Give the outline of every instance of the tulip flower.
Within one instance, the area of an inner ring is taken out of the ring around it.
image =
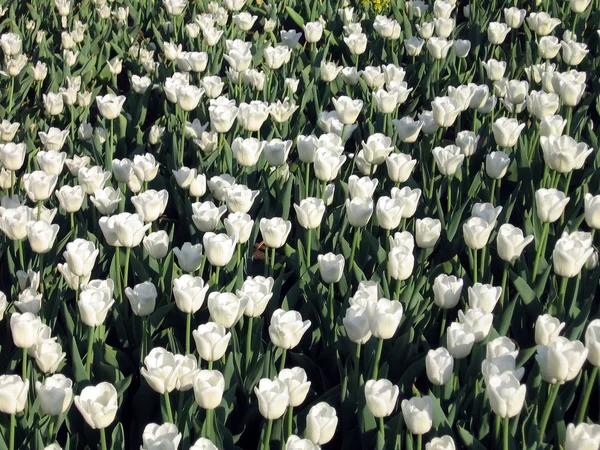
[[[72,386],[73,388],[73,381],[61,374],[56,374],[49,377],[45,378],[43,382],[36,381],[35,385],[37,397],[40,399],[40,407],[44,414],[52,416],[57,416],[66,412],[70,406],[73,395]]]
[[[470,324],[454,322],[448,328],[446,334],[447,344],[447,348],[454,359],[462,359],[469,355],[475,341],[475,334],[471,331]]]
[[[225,379],[220,371],[212,370],[200,370],[196,375],[193,382],[194,397],[198,405],[202,408],[208,410],[212,410],[218,407],[222,400],[225,387]]]
[[[163,448],[170,448],[177,449],[182,436],[178,431],[176,425],[167,422],[159,426],[157,423],[151,423],[146,425],[142,434],[142,445],[140,450],[153,450]]]
[[[300,340],[311,324],[310,320],[303,321],[299,312],[295,311],[285,311],[282,309],[277,309],[273,314],[271,318],[271,323],[268,329],[271,340],[274,345],[286,349],[291,349],[297,346]]]
[[[368,380],[365,384],[365,394],[367,406],[372,415],[379,418],[390,416],[391,415],[395,407],[399,394],[399,387],[394,385],[388,380],[382,379],[377,381],[373,380]]]
[[[177,258],[178,265],[184,272],[194,272],[200,268],[204,256],[202,252],[202,244],[193,245],[189,242],[185,242],[181,248],[176,247],[172,250]]]
[[[441,223],[438,219],[426,218],[422,219],[417,219],[415,229],[415,239],[418,247],[423,248],[433,248],[439,240],[441,233]]]
[[[265,245],[270,248],[274,249],[284,246],[292,226],[291,222],[278,217],[270,219],[262,218],[260,222],[260,229]]]
[[[100,429],[104,434],[104,428],[108,427],[115,419],[118,407],[117,391],[113,385],[107,382],[102,382],[94,386],[88,386],[83,389],[80,395],[74,397],[74,403],[88,425],[94,429]]]
[[[29,379],[23,379],[17,375],[0,375],[0,395],[2,399],[0,403],[0,412],[13,416],[23,411],[26,405],[29,386]],[[14,442],[14,428],[15,426],[14,419],[11,418],[11,433]]]
[[[433,424],[433,399],[429,396],[424,396],[422,397],[414,397],[409,400],[403,400],[401,406],[403,417],[406,425],[410,432],[417,435],[422,435],[428,432],[431,428]]]
[[[487,383],[486,388],[489,398],[491,407],[495,414],[504,419],[513,417],[520,413],[524,403],[526,392],[526,386],[519,383],[519,381],[511,372],[506,372],[502,374],[491,376]]]
[[[427,377],[432,384],[440,386],[447,384],[451,380],[454,366],[454,360],[446,348],[441,347],[435,350],[429,350],[425,360]]]
[[[338,418],[335,409],[325,402],[320,402],[313,406],[310,409],[306,419],[306,427],[305,436],[309,439],[316,445],[323,445],[331,441],[335,432],[338,422]]]
[[[129,301],[134,314],[141,317],[150,315],[154,311],[156,300],[158,294],[156,288],[152,282],[148,281],[136,285],[132,290],[129,286],[125,290],[125,294]]]

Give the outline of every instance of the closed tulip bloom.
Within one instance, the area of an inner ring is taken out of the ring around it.
[[[488,176],[493,179],[499,179],[504,177],[510,164],[510,157],[505,153],[501,151],[496,151],[491,153],[486,156],[485,169]]]
[[[125,293],[128,299],[134,314],[141,317],[147,316],[154,312],[156,301],[158,294],[156,288],[152,282],[148,281],[135,285],[133,289],[129,287],[125,288]]]
[[[495,59],[491,59],[486,62],[482,62],[483,67],[486,69],[487,78],[491,81],[499,81],[503,79],[507,64],[505,61],[499,61]]]
[[[562,51],[562,58],[564,62],[570,66],[575,66],[580,64],[584,58],[589,52],[585,43],[579,43],[575,41],[571,40],[566,42],[564,40],[560,43]]]
[[[558,275],[563,277],[570,278],[577,276],[581,271],[589,257],[595,252],[591,245],[591,241],[589,233],[583,233],[588,239],[582,239],[577,236],[570,236],[563,232],[563,236],[556,242],[552,255],[554,271]]]
[[[412,56],[416,56],[420,54],[425,43],[425,40],[415,36],[411,37],[411,38],[404,40],[404,44],[406,51],[407,55]]]
[[[208,410],[212,410],[218,407],[222,400],[225,387],[225,379],[222,373],[216,370],[200,370],[196,375],[193,382],[194,396],[197,404],[202,408]]]
[[[222,267],[228,264],[232,257],[235,250],[236,243],[235,236],[229,236],[223,233],[217,234],[210,232],[206,232],[203,237],[203,243],[205,251],[205,254],[212,266]]]
[[[447,348],[452,357],[456,359],[462,359],[470,354],[475,340],[475,336],[468,325],[458,322],[454,322],[448,327],[446,332]]]
[[[351,200],[347,199],[345,203],[346,211],[349,224],[355,227],[362,227],[366,226],[372,216],[374,203],[372,198],[366,198],[358,197]]]
[[[41,372],[47,374],[56,372],[61,364],[64,360],[66,355],[62,350],[62,346],[53,339],[43,339],[34,346],[33,358],[34,357],[38,368]]]
[[[265,145],[263,153],[268,164],[274,167],[279,167],[285,164],[289,155],[292,145],[292,141],[290,140],[283,141],[283,140],[277,138],[269,141]]]
[[[507,24],[498,22],[490,22],[487,27],[487,33],[488,39],[491,44],[498,45],[502,44],[506,38],[511,29]]]
[[[584,197],[585,220],[588,226],[593,229],[600,229],[600,195],[593,196],[592,194],[586,193]]]
[[[17,171],[15,170],[20,170],[24,163],[25,158],[27,150],[25,143],[17,144],[10,142],[5,144],[0,144],[0,163],[8,170]]]
[[[573,170],[583,167],[586,158],[591,154],[592,150],[586,143],[578,143],[572,138],[568,136],[541,136],[540,143],[542,147],[544,160],[545,164],[551,169],[555,170],[560,173],[567,173]]]
[[[144,359],[144,367],[142,367],[140,372],[152,389],[160,394],[164,394],[175,390],[177,380],[179,376],[181,361],[178,361],[175,355],[163,348],[159,347],[154,347]]]
[[[554,36],[542,36],[538,41],[538,49],[541,57],[545,59],[553,59],[558,53],[561,48],[560,42],[558,38]]]
[[[150,189],[138,195],[131,197],[131,200],[138,214],[146,223],[150,223],[158,219],[164,212],[166,208],[169,196],[168,191],[164,189],[160,191]]]
[[[78,238],[66,245],[66,250],[63,255],[72,273],[77,276],[86,276],[91,274],[99,251],[92,242],[87,240]]]
[[[600,445],[600,425],[596,424],[581,423],[578,425],[571,424],[567,425],[565,442],[564,446],[565,450],[596,450]]]
[[[159,231],[151,233],[145,236],[142,242],[144,248],[150,257],[157,260],[164,258],[168,253],[170,240],[168,234],[163,230],[159,230]]]
[[[433,248],[440,238],[441,232],[441,222],[437,219],[430,218],[426,217],[425,219],[416,219],[415,234],[415,239],[418,247],[423,248]]]
[[[306,41],[310,43],[314,43],[318,42],[321,38],[323,34],[323,25],[319,20],[314,22],[307,22],[303,27],[305,37]]]
[[[209,108],[209,113],[211,129],[219,133],[225,133],[230,130],[237,117],[239,110],[236,106],[234,100],[230,100],[225,97],[218,97],[217,99],[211,100]]]
[[[82,167],[78,172],[78,181],[88,195],[96,193],[94,192],[102,189],[111,176],[111,172],[105,171],[99,166],[95,166],[90,168]]]
[[[228,234],[236,238],[236,241],[239,245],[248,241],[253,228],[254,222],[248,214],[240,212],[236,212],[228,215],[223,221]]]
[[[268,329],[271,340],[274,345],[286,349],[291,349],[298,345],[299,341],[310,326],[311,320],[303,321],[299,312],[295,311],[285,311],[282,309],[278,309],[272,314],[271,323]]]
[[[106,291],[95,289],[90,290],[82,290],[79,299],[77,303],[82,321],[88,326],[95,327],[103,324],[110,309],[115,302],[111,295]]]
[[[433,286],[434,300],[435,304],[441,308],[446,309],[451,309],[457,305],[463,288],[463,278],[458,278],[444,274],[440,274],[435,278]]]
[[[287,440],[285,444],[285,450],[320,450],[320,446],[314,444],[311,440],[307,439],[302,439],[296,435],[290,435]]]
[[[27,401],[27,397],[29,386],[29,380],[27,379],[23,380],[19,375],[0,375],[0,412],[13,415],[22,412],[25,408]]]
[[[237,298],[241,298],[246,297],[246,306],[244,310],[244,315],[248,317],[259,317],[264,311],[269,301],[273,295],[272,291],[274,283],[274,279],[271,277],[266,278],[261,276],[254,277],[249,277],[243,282],[241,290],[236,291]]]
[[[36,315],[38,314],[41,308],[42,294],[33,289],[29,288],[19,293],[18,300],[13,303],[18,309],[21,313],[30,312]]]
[[[401,320],[403,313],[403,308],[401,303],[396,300],[390,300],[385,298],[381,298],[377,302],[369,303],[367,306],[367,310],[369,323],[369,327],[373,336],[380,339],[390,339],[395,334]]]
[[[425,450],[456,450],[456,446],[454,441],[452,437],[448,435],[440,437],[433,438],[430,442],[425,445]]]
[[[445,347],[441,347],[434,350],[429,350],[425,360],[427,377],[432,384],[440,386],[447,384],[451,380],[454,366],[454,360],[453,358]]]
[[[380,180],[376,179],[372,179],[366,176],[360,178],[355,175],[350,175],[348,182],[348,192],[351,199],[360,198],[371,199],[378,184]]]
[[[415,120],[408,116],[406,116],[400,119],[396,119],[392,121],[396,129],[396,132],[400,140],[405,143],[411,143],[416,141],[421,130],[423,126],[423,122],[419,120]]]
[[[479,217],[472,217],[463,224],[463,235],[466,245],[473,250],[477,250],[481,249],[487,245],[491,233],[495,225],[495,221],[490,223]]]
[[[56,224],[50,225],[44,221],[33,221],[26,224],[27,235],[32,251],[36,253],[41,254],[49,252],[53,246],[55,240],[59,230],[59,226]]]
[[[585,335],[585,345],[588,350],[588,359],[590,363],[596,367],[600,367],[600,319],[595,319],[590,322],[587,327]]]
[[[561,136],[566,125],[566,120],[559,115],[555,115],[551,116],[546,116],[542,118],[539,126],[540,128],[540,136]]]
[[[481,342],[487,337],[491,329],[493,321],[493,316],[492,314],[480,309],[475,309],[471,308],[465,313],[461,310],[458,311],[458,317],[459,323],[466,325],[474,336],[476,342]]]
[[[387,269],[390,277],[396,280],[406,280],[411,276],[414,268],[414,256],[412,248],[402,245],[392,247],[388,254],[388,260]]]
[[[538,345],[535,358],[539,365],[541,374],[544,381],[553,384],[562,384],[573,379],[577,376],[586,360],[588,353],[587,348],[579,341],[570,341],[564,337],[558,337],[548,345],[550,346]]]
[[[239,164],[245,167],[252,167],[257,163],[262,153],[265,146],[265,141],[260,141],[255,138],[249,138],[245,139],[238,137],[232,142],[231,146],[234,157]]]
[[[43,383],[39,381],[35,381],[36,394],[40,401],[40,407],[44,414],[52,416],[57,416],[67,411],[71,403],[73,395],[72,388],[73,384],[72,380],[61,374],[56,374],[44,379]]]
[[[180,277],[173,280],[173,294],[175,298],[176,305],[179,310],[185,313],[192,314],[199,310],[203,303],[209,287],[207,283],[206,285],[201,277],[195,277],[185,274]]]
[[[498,375],[492,375],[488,381],[486,387],[491,407],[495,414],[504,419],[513,417],[519,414],[523,408],[526,392],[526,386],[520,384],[519,380],[510,372],[506,372]]]
[[[504,15],[505,21],[508,26],[513,29],[517,29],[521,27],[524,21],[526,14],[526,9],[520,9],[516,7],[504,8]]]
[[[42,171],[49,175],[60,175],[64,167],[64,163],[66,159],[66,153],[64,152],[46,151],[42,150],[36,154],[36,158],[38,165]]]
[[[411,156],[403,153],[392,153],[385,159],[386,163],[388,176],[394,183],[403,183],[409,179],[414,168],[416,166],[417,160],[412,158]]]
[[[422,397],[413,397],[409,400],[403,400],[401,406],[404,422],[411,433],[419,435],[425,434],[432,428],[433,422],[433,399],[429,396],[424,396]]]
[[[569,202],[570,198],[566,197],[564,193],[555,189],[542,189],[535,191],[536,208],[538,219],[543,222],[552,223],[559,219],[562,214],[567,203]]]
[[[322,80],[326,82],[330,82],[334,80],[342,70],[342,67],[338,66],[333,62],[329,62],[322,60],[320,67],[320,75]]]
[[[548,314],[538,316],[535,326],[535,341],[537,345],[549,346],[558,338],[561,331],[565,326],[565,323],[562,323],[557,319]]]
[[[24,187],[30,200],[34,202],[47,200],[51,196],[57,181],[57,175],[50,175],[42,171],[36,171],[24,174],[22,178]]]
[[[177,449],[181,440],[182,436],[178,431],[176,425],[167,422],[159,426],[157,423],[151,423],[145,426],[142,436],[142,445],[140,450],[146,450]]]
[[[339,119],[344,125],[350,125],[355,123],[357,118],[361,111],[363,106],[363,100],[354,100],[349,97],[345,96],[341,96],[338,98],[333,98],[333,103]]]
[[[461,111],[461,107],[456,100],[450,97],[436,97],[431,103],[434,121],[437,126],[446,128],[453,125]]]
[[[267,103],[260,101],[251,101],[250,104],[245,103],[241,103],[239,107],[237,118],[239,125],[244,129],[251,132],[259,131],[262,125],[269,115],[269,108]]]
[[[468,55],[471,48],[471,41],[468,40],[458,39],[453,42],[454,49],[457,58],[466,58]]]
[[[291,222],[278,217],[270,219],[262,218],[259,225],[262,237],[266,246],[270,248],[279,248],[285,245],[288,236],[291,230]]]
[[[224,355],[232,333],[227,332],[226,328],[214,322],[210,322],[200,326],[192,332],[199,356],[206,361],[214,361],[219,359]]]
[[[364,344],[371,338],[372,334],[369,325],[368,313],[367,309],[356,304],[346,309],[345,317],[343,319],[343,323],[348,337],[353,343]]]
[[[127,97],[123,96],[117,96],[113,94],[108,94],[103,96],[96,96],[96,103],[100,113],[105,119],[111,120],[116,119],[120,114],[124,103]]]
[[[301,200],[300,205],[294,204],[294,206],[299,224],[306,229],[314,229],[320,226],[322,219],[326,209],[325,206],[324,201],[317,198],[311,197]]]
[[[323,445],[331,441],[335,432],[338,422],[338,418],[335,409],[325,402],[321,402],[311,407],[306,418],[306,427],[305,434],[307,438],[317,445]]]
[[[393,147],[391,138],[386,136],[381,133],[376,133],[368,137],[367,141],[361,143],[365,160],[372,165],[378,165],[384,162],[387,156],[393,151]]]
[[[277,378],[284,383],[288,390],[289,398],[289,406],[294,407],[300,406],[304,401],[310,388],[311,382],[308,381],[306,372],[301,367],[296,367],[289,369],[284,369],[278,374]]]
[[[59,189],[54,192],[58,200],[60,205],[65,211],[70,213],[79,211],[82,205],[85,195],[84,188],[78,185],[72,186],[64,185]]]
[[[189,189],[192,182],[197,175],[197,169],[191,169],[187,167],[182,167],[177,170],[172,170],[173,175],[179,187],[183,189]],[[114,169],[114,161],[113,163],[113,171]]]
[[[438,37],[447,38],[451,35],[455,27],[456,23],[454,18],[439,17],[434,20],[435,32]]]
[[[102,382],[94,386],[88,386],[83,389],[80,395],[74,397],[74,403],[88,425],[94,429],[103,429],[109,426],[115,419],[118,408],[118,394],[116,388],[111,384],[107,382]]]
[[[193,272],[199,269],[204,256],[202,250],[203,248],[201,244],[192,245],[190,242],[185,242],[181,248],[176,247],[172,250],[177,258],[178,265],[184,272]]]
[[[190,449],[191,450],[218,450],[218,449],[209,439],[205,438],[199,438]]]
[[[366,34],[362,33],[354,33],[347,36],[343,38],[343,39],[347,46],[351,54],[355,55],[359,55],[365,52],[368,41]]]
[[[475,283],[473,286],[468,288],[468,295],[469,307],[473,309],[479,309],[487,313],[492,313],[494,308],[498,301],[502,292],[502,287],[495,287],[490,284]]]
[[[0,228],[10,240],[19,240],[24,239],[27,235],[27,225],[30,221],[30,213],[26,206],[18,206],[18,207],[7,209],[0,215]]]
[[[142,155],[136,155],[133,160],[133,171],[136,177],[142,182],[149,182],[153,180],[156,176],[158,172],[158,164],[152,154],[147,153]]]
[[[387,114],[393,113],[398,105],[399,95],[397,92],[393,91],[389,92],[383,89],[380,89],[372,94],[372,101],[374,101],[378,111],[382,113]]]
[[[513,263],[518,259],[527,245],[533,241],[534,237],[532,235],[525,237],[522,230],[510,224],[504,224],[499,228],[496,241],[498,254],[501,259],[508,262]]]
[[[447,176],[453,176],[461,167],[465,157],[458,146],[454,145],[449,145],[444,147],[435,147],[432,151],[436,165],[441,174]]]
[[[248,302],[248,297],[246,296],[239,297],[232,293],[226,293],[212,292],[208,297],[208,307],[211,320],[226,328],[232,328],[240,319],[244,312]]]
[[[443,59],[447,57],[449,51],[453,44],[452,40],[448,41],[445,37],[432,37],[427,40],[427,48],[430,54],[434,59],[439,60]]]
[[[368,380],[365,384],[365,396],[368,409],[375,417],[386,417],[392,414],[396,404],[399,394],[399,388],[386,379],[382,379],[378,380]]]
[[[514,147],[517,143],[520,135],[526,124],[519,124],[516,119],[510,119],[503,117],[498,119],[493,123],[492,128],[495,140],[497,145],[503,148],[509,148]]]
[[[150,228],[151,224],[144,224],[142,216],[136,214],[123,213],[116,215],[114,225],[118,240],[122,246],[132,248],[138,246],[141,242],[147,230]]]
[[[318,255],[317,257],[320,274],[324,283],[338,283],[343,274],[345,263],[345,259],[342,255],[338,255],[331,253],[323,255]]]
[[[259,195],[260,191],[256,190],[254,191],[242,184],[237,184],[227,188],[225,197],[226,205],[230,212],[241,212],[246,213],[250,211],[257,196]]]
[[[259,410],[262,416],[269,420],[275,420],[283,416],[286,411],[289,404],[289,396],[288,389],[285,383],[279,379],[271,380],[267,378],[262,378],[254,389],[259,405]]]
[[[264,48],[263,53],[264,61],[267,66],[268,67],[273,70],[277,70],[290,61],[291,52],[290,48],[284,45],[278,45],[274,47],[270,46]]]
[[[64,104],[63,99],[61,94],[49,92],[48,94],[42,94],[45,111],[50,115],[57,115],[61,114],[64,108]]]
[[[541,36],[545,36],[550,34],[554,28],[560,24],[561,20],[552,17],[546,12],[541,12],[537,13],[530,13],[528,18],[526,19],[529,26],[535,33]]]
[[[208,232],[214,230],[217,226],[220,219],[227,210],[225,205],[218,207],[211,201],[204,202],[197,202],[192,204],[192,220],[198,229],[203,232]]]
[[[29,348],[35,345],[39,331],[42,325],[41,319],[30,312],[26,312],[22,314],[14,312],[11,316],[10,321],[10,325],[14,346],[21,348]]]
[[[376,207],[376,215],[380,227],[387,230],[391,230],[398,227],[402,218],[402,212],[404,205],[400,200],[391,198],[386,196],[383,196],[378,199]]]
[[[462,131],[457,134],[456,138],[455,143],[460,149],[463,155],[468,157],[474,154],[477,149],[478,144],[480,137],[473,132],[469,131]]]

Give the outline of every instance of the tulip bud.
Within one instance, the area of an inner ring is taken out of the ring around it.
[[[262,237],[266,246],[273,249],[283,247],[291,230],[292,225],[290,221],[287,221],[279,217],[277,217],[270,219],[262,218],[259,225]]]
[[[336,255],[332,253],[329,253],[325,255],[318,255],[317,257],[320,274],[324,283],[330,284],[339,282],[344,272],[345,258],[341,255]]]
[[[134,314],[141,317],[150,315],[154,311],[156,300],[158,294],[156,288],[152,282],[148,281],[136,285],[132,290],[129,286],[125,289],[125,293],[129,301]]]
[[[40,407],[44,414],[52,416],[57,416],[66,412],[70,406],[73,395],[72,388],[73,384],[72,380],[61,374],[56,374],[52,376],[45,378],[43,382],[37,381],[35,382],[37,396],[40,400]]]
[[[475,341],[475,336],[468,324],[453,322],[447,329],[446,335],[447,343],[447,349],[454,359],[462,359],[469,355]]]
[[[399,394],[399,388],[386,379],[382,379],[378,380],[368,380],[365,384],[365,396],[368,409],[375,417],[386,417],[392,414],[396,404]]]
[[[315,445],[323,445],[331,441],[338,423],[338,418],[335,409],[325,402],[320,402],[313,406],[310,409],[306,419],[306,429],[305,434]]]
[[[443,309],[450,309],[455,307],[458,303],[462,291],[463,283],[462,278],[457,278],[454,276],[449,276],[445,274],[440,274],[435,278],[433,286],[434,300],[436,305]]]
[[[423,248],[433,248],[440,238],[441,232],[441,222],[437,219],[427,217],[423,219],[417,219],[415,229],[415,239],[418,247]]]
[[[430,442],[426,444],[425,450],[456,450],[456,446],[454,441],[451,436],[447,435],[440,437],[433,438]],[[463,10],[471,7],[468,5],[463,8]],[[464,16],[468,18],[467,14]]]
[[[541,374],[544,381],[554,384],[562,384],[575,378],[580,371],[588,355],[588,351],[580,341],[570,341],[564,337],[558,337],[548,345],[538,345],[535,358],[539,365]]]
[[[23,380],[19,375],[0,375],[0,394],[2,398],[2,402],[0,402],[0,412],[13,415],[22,412],[25,408],[27,401],[27,397],[29,386],[29,380],[27,379]]]
[[[254,389],[256,395],[259,403],[259,410],[262,416],[269,420],[275,420],[283,416],[289,404],[289,396],[288,389],[285,383],[279,379],[271,380],[267,378],[262,378]]]
[[[526,386],[520,384],[518,379],[511,372],[506,372],[501,374],[491,376],[487,383],[486,390],[488,394],[490,405],[495,414],[500,417],[505,419],[513,417],[520,413],[524,403],[526,392]]]
[[[289,398],[289,406],[294,407],[300,406],[304,401],[308,393],[311,384],[307,379],[307,375],[303,368],[297,367],[290,369],[283,369],[276,378],[284,383],[288,390]]]
[[[461,310],[458,311],[458,317],[459,323],[466,326],[474,336],[475,342],[481,342],[487,337],[491,329],[493,322],[493,315],[480,309],[470,309],[465,313]]]
[[[580,425],[568,424],[566,431],[566,435],[564,447],[565,450],[596,450],[600,445],[600,425],[596,424],[581,423]]]
[[[419,435],[425,434],[432,428],[433,422],[433,399],[428,395],[421,397],[414,397],[409,400],[403,400],[401,406],[404,422],[411,433]]]
[[[311,321],[307,320],[303,321],[299,312],[295,311],[285,311],[282,309],[277,309],[273,314],[271,318],[271,323],[268,329],[271,340],[274,345],[286,349],[290,349],[296,347],[299,343],[302,337],[311,325]]]
[[[442,347],[435,350],[429,350],[425,360],[427,377],[432,384],[440,386],[447,384],[451,379],[453,372],[454,364],[454,360],[446,348]]]
[[[111,384],[107,382],[102,382],[94,386],[88,386],[84,388],[79,396],[75,396],[74,403],[88,425],[94,429],[103,429],[109,426],[115,419],[118,408],[118,396],[116,388]]]
[[[144,367],[142,367],[140,372],[152,389],[160,394],[164,394],[172,391],[176,388],[176,384],[179,376],[180,368],[180,362],[178,362],[175,355],[160,347],[154,347],[144,359]]]
[[[195,330],[192,333],[197,349],[199,356],[206,361],[214,361],[219,359],[225,354],[231,335],[223,326],[213,322],[208,322],[207,324],[201,325]]]
[[[193,382],[194,396],[197,403],[201,408],[208,410],[212,410],[218,407],[222,400],[225,387],[225,379],[221,372],[214,370],[200,370],[195,377]]]
[[[155,450],[172,448],[173,449],[177,449],[182,437],[181,433],[179,433],[176,425],[167,422],[159,426],[157,423],[151,423],[145,426],[142,436],[142,445],[140,450]]]
[[[372,302],[367,305],[367,311],[370,331],[377,339],[389,339],[393,337],[397,330],[403,315],[403,305],[397,300],[390,300],[385,298],[381,298],[376,302]]]
[[[10,320],[10,325],[13,341],[16,347],[23,348],[31,348],[36,342],[38,331],[42,324],[40,318],[29,312],[22,313],[24,314],[16,313],[12,313]]]
[[[186,272],[194,272],[200,268],[203,257],[204,257],[202,251],[203,248],[201,244],[192,245],[190,242],[185,242],[180,249],[179,247],[175,247],[173,251],[177,259],[178,264],[181,269]]]
[[[502,291],[502,287],[494,287],[490,284],[477,283],[473,286],[468,288],[468,293],[469,307],[473,309],[479,309],[487,313],[492,313],[495,306],[500,298]]]
[[[301,226],[306,229],[314,229],[320,226],[326,208],[323,200],[311,197],[301,200],[300,205],[293,204],[296,212],[298,221]]]

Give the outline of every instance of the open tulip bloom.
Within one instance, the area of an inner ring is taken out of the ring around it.
[[[448,0],[392,2],[387,0],[283,2],[161,0],[131,2],[54,0],[0,2],[0,162],[0,320],[5,320],[0,367],[1,448],[176,450],[356,448],[454,450],[458,448],[598,450],[600,439],[598,409],[600,357],[599,288],[600,170],[598,166],[598,0],[538,0],[529,6]]]

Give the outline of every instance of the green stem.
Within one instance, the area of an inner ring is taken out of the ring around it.
[[[209,360],[208,363],[208,370],[213,370],[213,360]]]
[[[509,419],[507,416],[503,421],[503,448],[504,450],[508,450],[509,448],[508,444],[509,428]]]
[[[121,282],[122,273],[121,275],[120,254],[120,249],[119,247],[115,247],[115,262],[117,274],[117,281],[116,279],[117,290],[119,293],[119,297],[122,303],[125,302],[125,296],[121,286],[122,280]]]
[[[54,418],[53,416],[49,416],[49,420],[48,437],[48,445],[51,445],[54,441]]]
[[[13,105],[14,82],[14,77],[11,76],[10,78],[9,97],[8,110],[6,111],[7,115],[12,111]]]
[[[206,410],[206,414],[205,421],[206,419],[205,436],[203,436],[207,438],[212,435],[214,416],[214,410]]]
[[[86,374],[89,380],[91,378],[91,367],[94,356],[93,353],[93,347],[95,335],[95,327],[89,327],[88,334],[88,345],[86,359]]]
[[[554,384],[550,386],[550,393],[547,401],[545,407],[542,418],[540,424],[539,430],[540,442],[544,442],[545,434],[546,427],[555,401],[557,396],[560,385],[558,384]]]
[[[106,439],[105,430],[106,429],[102,428],[100,430],[101,449],[102,450],[107,450],[107,444]]]
[[[275,258],[276,250],[273,248],[271,252],[270,259],[270,268],[271,276],[274,277],[275,263]]]
[[[477,249],[473,250],[473,282],[474,284],[477,283],[478,271],[478,266]]]
[[[266,431],[262,445],[262,449],[265,450],[269,450],[270,446],[269,444],[270,442],[270,438],[272,430],[273,420],[269,419],[267,422],[267,427]]]
[[[248,317],[248,323],[246,339],[245,354],[245,366],[246,372],[249,368],[252,354],[251,353],[251,343],[253,327],[253,317]]]
[[[334,285],[333,283],[329,283],[328,290],[328,300],[329,314],[329,318],[331,325],[333,331],[335,328],[334,301]]]
[[[163,397],[165,402],[165,406],[169,423],[174,423],[174,421],[171,406],[169,394],[169,392],[164,392]]]
[[[490,192],[490,202],[493,206],[494,203],[495,193],[497,183],[497,179],[494,178],[492,181],[492,184]]]
[[[376,353],[375,358],[372,375],[372,380],[377,380],[379,368],[379,362],[381,357],[383,345],[383,339],[379,338],[378,341],[378,345]]]
[[[24,348],[22,350],[22,378],[23,380],[27,379],[27,350],[28,349]]]
[[[541,254],[546,245],[545,244],[548,236],[549,230],[549,222],[544,222],[542,230],[542,234],[537,251],[536,252],[536,256],[534,262],[533,272],[532,277],[532,281],[536,280]]]
[[[312,237],[312,229],[307,229],[307,243],[306,258],[306,262],[307,268],[310,268],[311,264],[311,257]]]
[[[502,290],[500,298],[500,305],[503,307],[505,295],[506,295],[507,284],[509,268],[508,262],[504,262],[504,266],[502,278],[501,287]]]
[[[451,185],[452,177],[449,177],[447,181],[447,212],[449,213],[451,209],[452,199],[452,189]]]
[[[11,414],[10,417],[10,425],[9,446],[9,450],[14,450],[15,446],[14,444],[15,440],[16,421],[16,417],[15,414]]]
[[[418,434],[417,437],[417,450],[422,450],[422,434]]]
[[[307,198],[309,197],[310,177],[310,164],[306,163],[305,164],[305,198]]]
[[[184,159],[185,146],[186,132],[186,128],[188,112],[187,111],[183,111],[182,126],[182,133],[181,137],[180,146],[179,159],[180,167],[183,167]]]
[[[383,416],[378,418],[379,426],[379,433],[381,434],[383,442],[385,442],[385,428]]]
[[[485,278],[486,267],[487,245],[481,249],[481,258],[480,265],[481,279],[484,280]]]
[[[445,330],[447,318],[447,309],[445,308],[443,308],[442,313],[442,319],[440,329],[440,343]]]
[[[361,228],[357,227],[354,230],[353,240],[352,242],[350,258],[348,268],[349,271],[353,271],[352,270],[354,263],[355,255],[357,247],[359,242],[360,236],[360,229]]]
[[[355,380],[353,385],[354,385],[356,391],[357,393],[359,389],[360,375],[360,370],[359,372],[360,365],[361,345],[360,343],[356,343],[356,348],[354,358],[354,374]]]
[[[286,440],[292,435],[293,431],[293,406],[289,405],[291,406],[288,406],[287,415],[287,431]]]
[[[186,355],[190,354],[190,345],[191,325],[191,320],[192,316],[191,313],[187,313],[189,314],[186,314],[186,334],[185,349],[185,353]]]
[[[598,374],[599,369],[598,365],[592,368],[584,393],[584,395],[579,406],[577,414],[575,423],[583,423],[584,421],[588,403]]]
[[[141,347],[140,356],[140,364],[143,364],[146,355],[147,349],[147,339],[148,341],[147,335],[148,331],[147,330],[147,322],[146,317],[141,317],[142,329]],[[189,352],[185,353],[189,355]]]
[[[287,353],[287,349],[282,349],[283,351],[280,361],[280,366],[279,370],[280,372],[285,368]]]
[[[565,277],[561,277],[561,279],[559,291],[559,296],[561,303],[561,304],[564,308],[565,302],[565,297],[568,284],[569,278]]]
[[[19,256],[20,263],[22,270],[26,271],[26,268],[24,263],[23,244],[23,240],[21,239],[22,240],[18,240]]]
[[[241,244],[238,243],[237,245],[236,254],[236,268],[239,268],[241,261]]]
[[[494,438],[495,446],[499,448],[500,446],[500,440],[502,420],[500,416],[496,415],[495,417],[494,428]]]
[[[265,246],[265,257],[264,261],[265,261],[264,269],[264,273],[265,277],[269,276],[270,269],[269,268],[269,248]]]
[[[122,288],[126,288],[128,285],[128,280],[129,264],[131,249],[130,247],[126,247],[125,260],[124,267],[123,280],[123,284]]]

